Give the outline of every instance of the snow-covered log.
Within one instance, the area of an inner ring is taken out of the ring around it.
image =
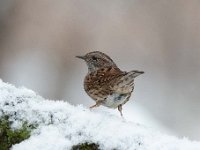
[[[12,150],[65,150],[72,149],[72,147],[84,143],[94,143],[99,149],[108,150],[114,149],[125,150],[200,150],[200,142],[191,141],[185,138],[181,139],[175,137],[162,134],[157,131],[148,128],[148,125],[142,125],[132,122],[126,121],[119,116],[113,115],[107,112],[90,111],[89,109],[82,106],[81,105],[75,106],[63,101],[58,101],[46,100],[32,91],[22,87],[21,88],[17,88],[0,80],[0,119],[4,116],[9,116],[9,121],[12,122],[12,129],[15,130],[21,128],[25,121],[29,125],[37,127],[32,130],[30,138],[12,146]]]

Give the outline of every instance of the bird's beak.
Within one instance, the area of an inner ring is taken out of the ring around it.
[[[77,58],[85,60],[85,56],[76,56]]]

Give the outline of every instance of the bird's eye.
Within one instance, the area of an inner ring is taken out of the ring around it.
[[[92,58],[92,60],[97,61],[97,59],[94,55]]]

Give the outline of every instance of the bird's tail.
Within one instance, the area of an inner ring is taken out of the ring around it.
[[[144,71],[133,70],[133,71],[128,72],[129,76],[133,77],[134,78],[144,73]]]

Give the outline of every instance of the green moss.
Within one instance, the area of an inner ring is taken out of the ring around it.
[[[99,147],[99,145],[94,143],[89,143],[85,142],[87,143],[81,143],[83,144],[76,145],[72,147],[72,150],[100,150]]]
[[[30,134],[31,130],[29,126],[28,126],[26,122],[24,123],[23,124],[22,128],[15,130],[11,129],[11,122],[9,121],[9,117],[7,116],[3,116],[5,117],[0,118],[0,150],[9,150],[12,146],[13,145],[19,143],[24,140],[30,137]]]

